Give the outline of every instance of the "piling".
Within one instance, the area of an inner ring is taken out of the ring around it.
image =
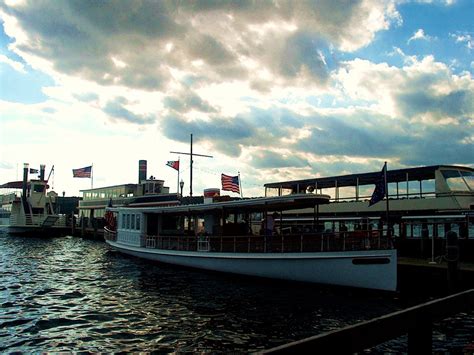
[[[446,249],[447,269],[447,273],[448,289],[451,293],[455,291],[457,287],[458,275],[458,268],[459,252],[458,237],[457,233],[453,231],[449,231],[446,235]]]

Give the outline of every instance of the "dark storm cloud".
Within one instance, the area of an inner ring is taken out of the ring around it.
[[[151,124],[155,122],[155,118],[150,115],[139,115],[135,114],[126,108],[127,100],[123,97],[119,97],[112,101],[109,101],[104,108],[104,112],[114,118],[141,125],[147,124]]]

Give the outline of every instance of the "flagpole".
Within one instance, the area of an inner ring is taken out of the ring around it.
[[[387,237],[390,238],[391,236],[390,222],[389,215],[389,194],[387,176],[387,162],[385,162],[384,169],[384,179],[386,195],[386,210],[387,230]]]
[[[240,172],[238,172],[239,183],[239,187],[241,198],[243,198],[243,194],[241,182]]]
[[[93,162],[91,165],[91,189],[93,189]]]
[[[177,186],[177,193],[179,193],[179,189],[180,185],[179,186],[180,178],[180,157],[178,157],[178,171]]]

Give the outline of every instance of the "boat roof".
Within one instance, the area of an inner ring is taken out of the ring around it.
[[[12,181],[4,184],[0,185],[0,188],[13,189],[22,189],[23,185],[23,181]],[[47,181],[45,181],[33,179],[34,180],[30,180],[27,182],[27,186],[31,186],[31,182],[38,182],[46,184],[49,189],[49,185],[47,185]]]
[[[264,185],[267,188],[281,188],[297,190],[302,190],[308,187],[317,185],[317,188],[329,188],[362,185],[368,185],[377,183],[380,178],[380,170],[375,172],[363,173],[317,178],[268,183]],[[392,170],[387,170],[387,183],[410,181],[419,181],[433,179],[435,178],[435,171],[441,168],[450,169],[456,169],[466,171],[474,172],[473,168],[461,166],[449,165],[436,165],[430,166]]]
[[[225,210],[231,212],[252,212],[275,211],[282,211],[312,207],[321,204],[325,204],[329,203],[330,196],[319,194],[291,194],[291,195],[268,197],[260,197],[237,200],[230,201],[191,205],[169,206],[164,207],[132,208],[128,207],[114,208],[107,208],[107,210],[118,212],[125,209],[132,211],[148,213],[180,214],[197,213],[210,213],[214,211],[220,211]]]

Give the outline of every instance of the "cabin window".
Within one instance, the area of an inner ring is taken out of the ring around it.
[[[40,193],[44,192],[44,185],[34,185],[33,187],[33,191],[36,192]]]
[[[442,173],[451,191],[469,191],[469,189],[459,171],[455,170],[443,170]]]
[[[131,230],[135,229],[135,214],[132,214],[131,217],[131,224],[130,229],[133,229]]]
[[[136,229],[139,230],[140,230],[140,216],[138,213],[136,216]]]
[[[461,171],[461,174],[471,191],[474,191],[474,174],[473,172]]]
[[[130,214],[126,214],[126,229],[130,229]]]
[[[120,216],[122,223],[122,229],[125,229],[126,225],[126,219],[124,214],[121,214]]]

